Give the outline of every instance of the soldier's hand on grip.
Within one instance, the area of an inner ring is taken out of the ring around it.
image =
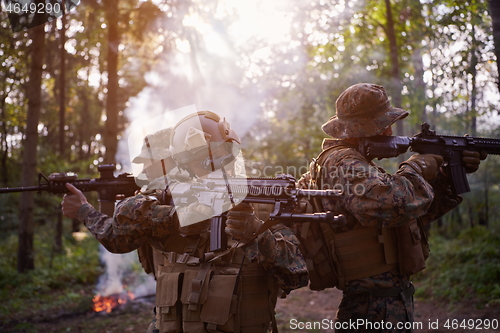
[[[263,223],[255,216],[253,207],[247,203],[240,203],[234,208],[228,211],[227,216],[225,232],[233,237],[237,240],[241,242],[246,242],[250,240],[259,229]]]
[[[481,160],[482,160],[486,159],[487,155],[487,153],[483,151],[479,152],[477,151],[473,151],[465,150],[463,151],[462,152],[462,161],[465,167],[466,173],[473,173],[477,171],[479,167]]]
[[[405,165],[405,164],[410,166],[417,172],[426,180],[429,181],[435,179],[444,161],[443,157],[439,155],[429,154],[415,154],[410,157],[407,161],[403,162],[400,166]]]
[[[70,183],[66,183],[65,186],[71,192],[64,195],[63,200],[61,204],[62,210],[63,215],[69,218],[73,219],[77,217],[77,213],[79,209],[83,204],[87,203],[87,200],[84,194],[78,189]]]

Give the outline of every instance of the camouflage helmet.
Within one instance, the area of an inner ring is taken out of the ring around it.
[[[144,139],[144,142],[142,146],[141,151],[132,161],[134,163],[140,163],[151,164],[155,162],[169,158],[171,155],[169,149],[170,143],[170,139],[172,128],[166,128],[158,131],[152,134],[147,135]]]
[[[213,150],[225,143],[240,143],[240,139],[226,120],[215,113],[210,111],[200,111],[187,116],[177,123],[173,129],[170,139],[171,144],[170,149],[173,158],[178,165],[182,165],[195,159],[207,157],[211,152],[208,150]],[[238,154],[233,152],[234,157]]]
[[[339,97],[336,102],[336,115],[330,118],[326,123],[322,125],[322,130],[328,135],[334,138],[370,137],[379,134],[398,120],[406,117],[410,112],[392,106],[384,87],[378,85],[366,83],[360,83],[347,88]]]

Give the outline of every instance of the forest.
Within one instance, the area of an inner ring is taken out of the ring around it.
[[[394,106],[410,111],[409,117],[395,126],[393,135],[414,136],[426,121],[438,134],[500,138],[500,85],[498,63],[500,56],[500,3],[492,0],[193,0],[141,0],[30,1],[36,3],[60,5],[62,13],[28,25],[12,18],[7,6],[28,1],[2,1],[0,19],[0,188],[38,185],[38,175],[74,171],[80,178],[97,178],[100,164],[115,164],[118,173],[131,172],[127,142],[133,123],[147,122],[155,117],[194,104],[198,110],[211,110],[225,117],[242,139],[242,151],[249,174],[269,177],[285,171],[298,179],[321,150],[321,142],[326,136],[320,126],[335,114],[335,100],[351,84],[367,82],[385,86]],[[98,244],[78,221],[62,217],[60,209],[61,196],[47,193],[25,192],[0,194],[0,326],[15,332],[38,332],[28,318],[44,318],[71,303],[71,312],[80,313],[91,311],[94,286],[106,268],[99,260]],[[416,296],[453,304],[465,301],[477,308],[500,308],[500,158],[491,154],[474,174],[467,176],[471,189],[459,207],[433,223],[430,230],[431,256],[425,271],[414,278],[419,286]],[[404,156],[378,161],[388,172],[394,172]],[[96,193],[88,193],[89,200],[96,204]]]

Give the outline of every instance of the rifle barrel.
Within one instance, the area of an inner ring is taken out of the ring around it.
[[[8,188],[10,187],[4,188],[0,188],[0,193],[7,193],[20,192],[37,191],[41,191],[45,189],[44,187],[38,186],[32,186],[28,187],[14,187]]]

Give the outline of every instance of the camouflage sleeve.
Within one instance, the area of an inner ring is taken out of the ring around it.
[[[282,225],[280,225],[271,230],[267,230],[259,235],[257,239],[242,248],[250,261],[256,261],[262,264],[264,268],[274,279],[278,284],[282,290],[288,293],[292,290],[307,286],[308,282],[308,275],[306,263],[299,249],[299,241],[290,229]]]
[[[77,218],[83,223],[100,243],[109,251],[113,253],[124,253],[132,251],[136,249],[146,242],[148,236],[152,236],[161,237],[171,235],[173,228],[171,221],[172,206],[161,206],[156,199],[139,194],[139,195],[127,198],[120,202],[116,207],[114,217],[110,217],[100,212],[89,204],[85,204],[79,209]]]
[[[416,172],[411,168],[405,165],[393,175],[388,174],[374,164],[369,162],[354,149],[347,149],[333,153],[326,159],[325,165],[328,171],[327,181],[332,188],[341,190],[345,193],[340,203],[364,226],[384,228],[385,227],[396,227],[426,214],[434,198],[433,188]]]

